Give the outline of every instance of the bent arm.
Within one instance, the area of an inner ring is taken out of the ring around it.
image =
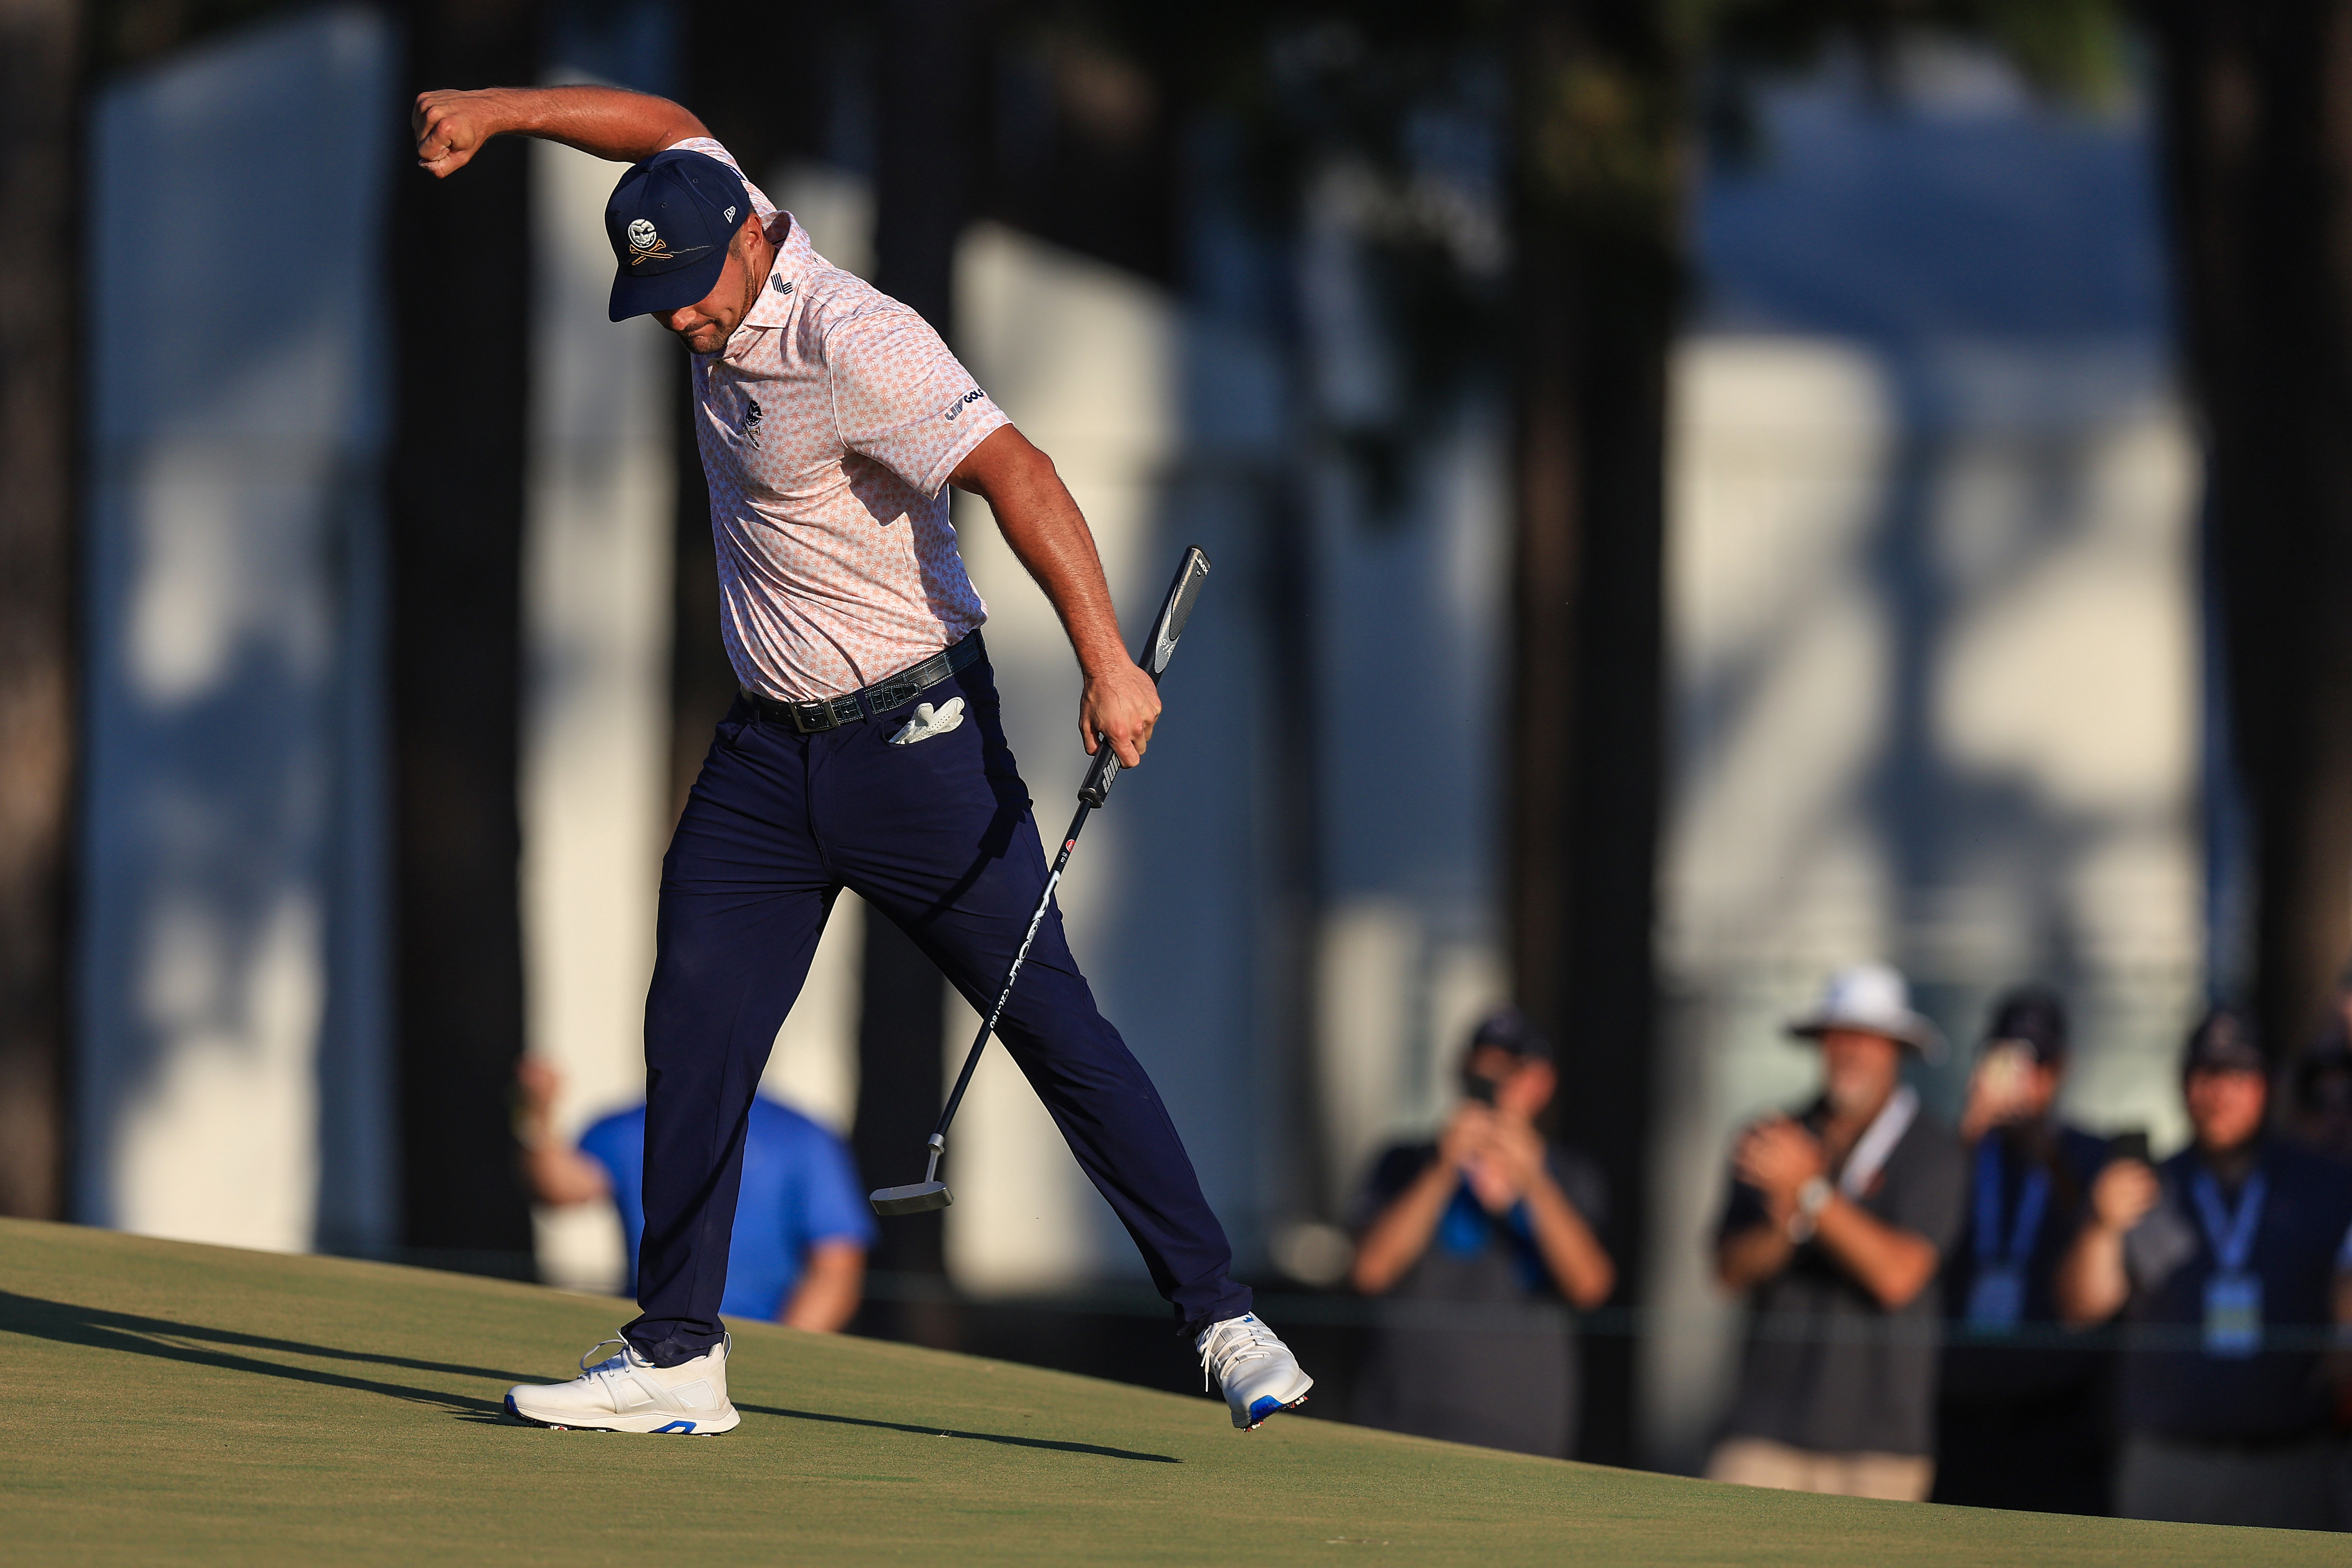
[[[853,1240],[820,1241],[812,1247],[805,1273],[778,1321],[788,1326],[821,1332],[839,1331],[849,1321],[859,1306],[866,1254],[864,1247]]]
[[[1615,1275],[1613,1262],[1580,1211],[1548,1173],[1539,1173],[1530,1185],[1527,1196],[1533,1234],[1549,1269],[1567,1300],[1579,1310],[1589,1310],[1602,1303],[1614,1289]]]
[[[1892,1311],[1907,1306],[1933,1280],[1939,1264],[1939,1250],[1926,1237],[1879,1219],[1835,1191],[1817,1221],[1817,1237],[1824,1248],[1885,1308]]]
[[[1423,1256],[1462,1177],[1451,1161],[1442,1158],[1433,1161],[1401,1194],[1377,1215],[1361,1237],[1349,1279],[1355,1289],[1366,1295],[1384,1295]]]
[[[708,131],[695,115],[675,102],[649,95],[599,86],[565,86],[536,89],[440,89],[418,95],[412,115],[419,164],[441,178],[464,166],[489,140],[499,135],[526,135],[556,142],[611,161],[634,163],[688,138],[708,136]]]
[[[1049,458],[1010,425],[985,437],[950,474],[950,483],[986,500],[1009,546],[1051,602],[1074,647],[1086,685],[1081,711],[1082,740],[1088,755],[1096,752],[1097,733],[1108,738],[1124,767],[1139,765],[1161,708],[1156,688],[1123,646],[1109,590],[1089,527]]]
[[[2094,1221],[2084,1225],[2061,1259],[2053,1281],[2053,1292],[2061,1321],[2070,1326],[2082,1327],[2106,1321],[2121,1310],[2129,1297],[2130,1284],[2125,1258],[2124,1231]]]

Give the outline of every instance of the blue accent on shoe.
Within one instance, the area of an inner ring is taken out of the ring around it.
[[[1282,1402],[1271,1395],[1258,1397],[1251,1405],[1249,1415],[1253,1422],[1261,1421],[1269,1415],[1279,1412],[1286,1407]]]
[[[519,1420],[526,1419],[520,1413],[511,1394],[504,1398],[504,1404],[507,1413]]]
[[[696,1430],[696,1425],[693,1421],[677,1420],[652,1430],[656,1434],[681,1433],[691,1434]]]

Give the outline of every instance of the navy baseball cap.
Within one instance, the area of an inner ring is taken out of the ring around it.
[[[2267,1075],[2269,1065],[2247,1021],[2227,1008],[2216,1008],[2208,1013],[2190,1034],[2182,1061],[2183,1077],[2198,1072],[2246,1072]]]
[[[673,149],[636,163],[623,174],[605,207],[604,225],[618,267],[609,302],[609,318],[616,322],[642,314],[670,311],[702,300],[713,289],[724,267],[729,244],[752,204],[742,180],[729,165],[700,153]]]
[[[2006,994],[1996,1006],[1987,1036],[1988,1044],[2012,1043],[2024,1045],[2037,1062],[2045,1065],[2065,1058],[2068,1047],[2068,1022],[2062,1000],[2052,988],[2036,984],[2021,987]]]
[[[1517,1008],[1507,1005],[1492,1010],[1478,1023],[1467,1048],[1473,1052],[1484,1047],[1496,1047],[1520,1058],[1549,1061],[1553,1056],[1550,1045]]]

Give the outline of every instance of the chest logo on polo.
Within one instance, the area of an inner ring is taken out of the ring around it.
[[[957,419],[965,407],[982,399],[985,395],[982,390],[975,387],[950,405],[943,413],[943,418],[950,422]]]
[[[888,743],[895,745],[912,744],[956,730],[965,720],[965,700],[956,696],[937,707],[928,703],[919,704],[908,722],[889,738]]]
[[[757,443],[760,427],[763,416],[761,405],[754,399],[747,397],[742,425],[742,434],[747,442]]]

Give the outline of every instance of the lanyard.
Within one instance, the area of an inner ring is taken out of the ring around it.
[[[2191,1185],[2205,1234],[2215,1256],[2218,1272],[2228,1274],[2242,1273],[2249,1259],[2266,1193],[2266,1173],[2257,1170],[2246,1180],[2237,1214],[2231,1217],[2224,1209],[2219,1188],[2210,1173],[2200,1169]]]
[[[1988,1266],[2003,1262],[2021,1268],[2032,1250],[2046,1208],[2052,1184],[2047,1172],[2037,1165],[2027,1170],[2006,1257],[2000,1251],[2000,1196],[2002,1164],[1998,1136],[1988,1133],[1979,1145],[1976,1187],[1976,1245],[1980,1263]]]
[[[1896,1088],[1884,1107],[1856,1142],[1838,1176],[1837,1184],[1848,1198],[1858,1201],[1865,1195],[1872,1182],[1889,1158],[1916,1117],[1919,1104],[1918,1096],[1907,1084]]]

